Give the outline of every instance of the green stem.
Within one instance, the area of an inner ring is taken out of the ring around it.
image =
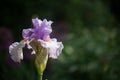
[[[38,80],[42,80],[43,74],[44,73],[39,73],[38,78]]]

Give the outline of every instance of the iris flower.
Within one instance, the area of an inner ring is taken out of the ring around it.
[[[47,21],[45,18],[43,21],[37,18],[36,19],[32,19],[33,27],[34,28],[23,29],[22,34],[23,40],[19,41],[21,42],[16,42],[11,45],[10,44],[9,50],[10,56],[11,54],[11,59],[16,62],[20,62],[23,58],[23,55],[22,48],[26,46],[24,45],[27,45],[28,49],[32,49],[34,51],[30,54],[36,54],[36,57],[35,62],[37,67],[40,72],[43,72],[45,68],[48,57],[49,56],[50,58],[57,59],[61,52],[63,48],[63,46],[62,42],[58,42],[57,39],[53,38],[50,37],[50,33],[52,32],[51,24],[54,22],[50,21]]]

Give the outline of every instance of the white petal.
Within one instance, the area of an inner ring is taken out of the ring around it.
[[[32,48],[33,52],[32,50],[31,54],[35,54],[35,52]]]
[[[31,42],[35,39],[31,39],[31,40],[26,42],[27,46],[28,49],[32,49],[32,50],[31,54],[35,54],[35,51],[30,44],[30,42]]]
[[[62,42],[56,42],[58,41],[54,38],[53,40],[52,38],[50,42],[42,41],[44,40],[39,40],[41,44],[44,48],[48,48],[49,50],[49,57],[54,58],[52,59],[56,59],[60,54],[63,48],[63,46]]]
[[[22,49],[25,45],[25,44],[21,42],[22,43],[17,42],[13,43],[13,44],[9,46],[9,52],[13,61],[17,62],[21,62],[19,61],[23,59],[23,54]]]

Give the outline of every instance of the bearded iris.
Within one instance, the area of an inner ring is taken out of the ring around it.
[[[23,56],[22,49],[25,45],[26,44],[28,48],[33,50],[34,51],[30,54],[36,54],[35,63],[39,74],[42,75],[45,69],[48,58],[49,55],[50,58],[57,59],[61,52],[63,48],[63,46],[62,42],[57,42],[57,39],[53,38],[50,38],[50,34],[52,31],[51,24],[54,22],[50,21],[47,21],[45,18],[43,21],[37,18],[36,19],[32,19],[33,27],[34,28],[23,29],[22,36],[23,36],[23,40],[19,42],[16,42],[11,45],[10,44],[9,50],[10,56],[11,54],[11,59],[15,61],[16,62],[21,62],[19,61],[23,59]],[[40,78],[41,80],[43,79],[41,78]]]

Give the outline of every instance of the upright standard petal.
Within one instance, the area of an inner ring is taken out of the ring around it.
[[[22,34],[23,38],[28,40],[32,40],[30,39],[34,38],[34,29],[28,28],[30,29],[23,29]]]
[[[41,26],[42,21],[40,19],[36,18],[37,19],[32,19],[32,21],[34,28],[39,28],[37,27]]]
[[[51,27],[52,21],[48,21],[45,19],[42,21],[37,18],[36,19],[32,19],[33,25],[34,25],[34,29],[35,39],[40,39],[44,40],[48,38],[49,38],[50,33],[52,32],[52,28]]]
[[[11,59],[16,62],[20,62],[23,58],[23,54],[22,49],[25,45],[25,44],[21,42],[22,43],[16,42],[13,43],[13,44],[9,46],[9,52],[11,56]]]
[[[63,46],[62,42],[57,42],[57,40],[56,39],[52,39],[49,41],[38,40],[42,43],[41,44],[44,48],[48,48],[49,52],[48,50],[49,56],[50,57],[54,59],[58,58],[58,57],[60,54],[63,48]]]

